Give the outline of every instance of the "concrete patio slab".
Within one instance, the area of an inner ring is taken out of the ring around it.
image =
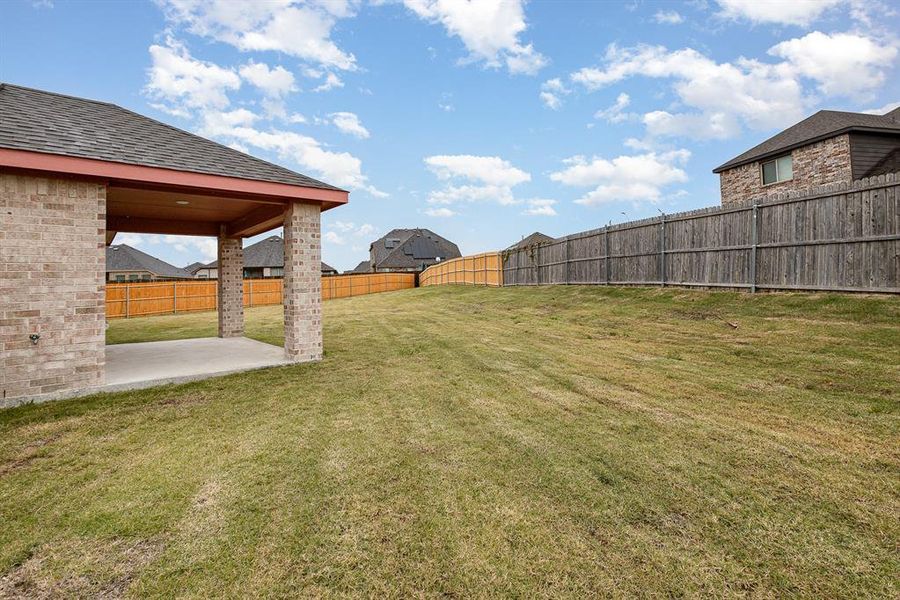
[[[242,337],[227,338],[200,338],[169,341],[106,345],[106,383],[100,391],[116,391],[143,388],[172,383],[179,383],[238,372],[294,363],[286,358],[283,348]]]

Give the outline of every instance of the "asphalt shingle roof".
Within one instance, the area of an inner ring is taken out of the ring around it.
[[[245,268],[284,267],[284,241],[282,237],[275,235],[264,239],[243,249],[244,265]],[[323,271],[336,271],[331,267],[323,262],[321,269]],[[211,268],[217,268],[217,261],[213,261],[204,266]]]
[[[0,147],[192,172],[334,190],[338,188],[131,111],[110,103],[73,97],[0,82]]]
[[[883,115],[822,110],[777,134],[751,149],[712,170],[716,173],[748,163],[823,139],[854,130],[871,131],[875,130],[900,132],[900,108]]]
[[[106,246],[106,272],[123,271],[147,271],[159,277],[192,279],[192,274],[184,269],[177,267],[125,244]]]
[[[413,229],[395,229],[371,244],[370,249],[370,262],[374,261],[375,269],[392,268],[416,268],[421,267],[423,263],[433,263],[437,257],[445,260],[462,256],[457,245],[427,229],[421,228]],[[393,240],[394,244],[388,244],[388,240]]]
[[[355,268],[350,271],[350,273],[368,273],[371,271],[370,262],[369,260],[364,260],[359,263]]]
[[[540,232],[536,231],[524,238],[520,241],[508,247],[507,250],[511,250],[519,248],[524,248],[531,245],[554,241],[554,238]]]

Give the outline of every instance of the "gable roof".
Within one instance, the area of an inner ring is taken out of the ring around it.
[[[321,262],[321,271],[324,273],[332,273],[337,274],[338,272],[335,268],[327,264],[328,263]]]
[[[434,263],[439,258],[443,260],[462,256],[456,244],[427,229],[421,228],[412,229],[395,229],[370,244],[370,261],[376,269],[381,268],[416,268],[421,267],[423,263]]]
[[[273,235],[251,245],[243,248],[244,267],[247,268],[282,268],[284,265],[284,241],[282,237],[277,235]],[[331,267],[323,262],[321,268],[322,271],[336,271]],[[207,268],[217,268],[217,260],[204,265]]]
[[[369,260],[364,260],[359,263],[355,268],[350,271],[344,273],[368,273],[371,271],[370,262]]]
[[[189,273],[193,275],[200,269],[206,266],[204,263],[198,261],[190,264],[182,268]]]
[[[851,131],[886,132],[900,134],[900,107],[884,115],[822,110],[779,133],[747,151],[714,169],[713,173],[719,173],[725,170],[762,159],[825,139]]]
[[[0,82],[0,148],[37,152],[143,166],[333,190],[340,189],[317,180],[241,152],[110,103],[79,98]]]
[[[125,271],[146,271],[160,277],[173,278],[192,278],[192,274],[186,270],[175,266],[125,244],[106,246],[106,272]]]
[[[536,244],[554,241],[554,238],[540,232],[536,231],[524,238],[520,241],[509,246],[506,250],[510,250],[527,247]]]

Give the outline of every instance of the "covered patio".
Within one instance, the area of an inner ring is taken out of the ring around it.
[[[0,285],[11,297],[0,309],[0,320],[10,332],[2,337],[0,406],[73,395],[124,385],[150,384],[294,362],[315,361],[322,357],[320,212],[348,202],[348,192],[110,104],[2,84],[0,90],[0,205],[9,208],[0,227],[0,250],[11,259],[10,268],[0,272]],[[218,240],[218,340],[167,342],[172,346],[129,344],[107,349],[105,345],[105,249],[119,232],[211,236]],[[271,346],[243,338],[243,239],[280,227],[284,230],[284,350],[274,351]]]

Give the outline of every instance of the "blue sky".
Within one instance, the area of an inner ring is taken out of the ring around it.
[[[885,111],[900,102],[900,10],[895,3],[853,0],[773,2],[738,0],[622,3],[416,0],[369,2],[342,1],[242,3],[229,1],[163,0],[156,2],[20,2],[0,5],[0,80],[115,103],[351,190],[350,204],[323,214],[323,260],[345,270],[367,257],[368,243],[394,227],[427,227],[458,243],[464,254],[501,248],[536,230],[557,236],[624,220],[718,204],[718,180],[711,169],[818,109]],[[203,238],[120,235],[117,242],[131,243],[177,265],[214,258],[215,241]]]

